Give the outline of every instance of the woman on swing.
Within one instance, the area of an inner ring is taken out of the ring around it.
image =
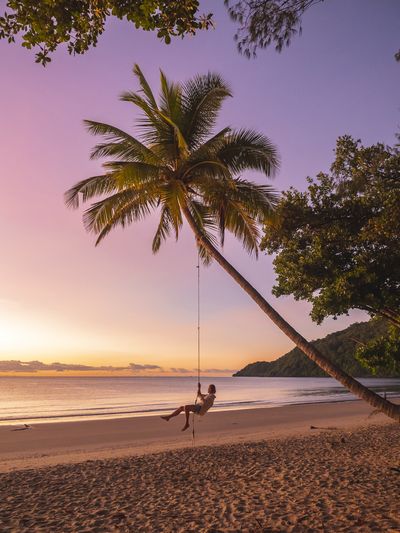
[[[211,384],[209,385],[207,394],[201,394],[201,385],[202,384],[198,383],[197,399],[200,400],[194,404],[181,406],[169,415],[164,416],[160,417],[167,422],[172,418],[179,415],[181,412],[185,412],[186,419],[185,424],[181,431],[187,430],[190,426],[189,421],[190,412],[203,416],[212,406],[215,399],[216,389],[215,385]]]

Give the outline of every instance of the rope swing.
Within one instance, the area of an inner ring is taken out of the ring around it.
[[[197,264],[197,320],[197,377],[198,383],[200,383],[201,365],[201,320],[200,291],[200,251],[198,247]],[[194,447],[195,445],[195,413],[193,413],[192,418],[192,441]],[[196,393],[195,405],[197,405],[198,398],[198,394]]]
[[[197,273],[197,371],[198,383],[200,383],[201,361],[200,362],[201,351],[201,347],[200,343],[201,339],[200,332],[200,251],[198,250]],[[197,401],[197,395],[196,398]]]

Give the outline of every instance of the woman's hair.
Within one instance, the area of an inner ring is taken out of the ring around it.
[[[210,392],[213,394],[217,393],[216,392],[216,388],[214,384],[210,384],[209,387]]]

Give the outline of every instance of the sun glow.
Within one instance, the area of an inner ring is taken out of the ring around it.
[[[103,338],[89,332],[85,332],[54,319],[35,309],[24,309],[16,303],[2,300],[0,304],[0,356],[4,358],[25,358],[37,357],[54,360],[68,356],[86,353],[92,354],[99,350],[104,350],[105,344]]]

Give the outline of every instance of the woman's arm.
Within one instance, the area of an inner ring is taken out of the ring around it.
[[[205,395],[201,393],[201,384],[199,381],[198,386],[197,396],[203,399],[204,399]]]

